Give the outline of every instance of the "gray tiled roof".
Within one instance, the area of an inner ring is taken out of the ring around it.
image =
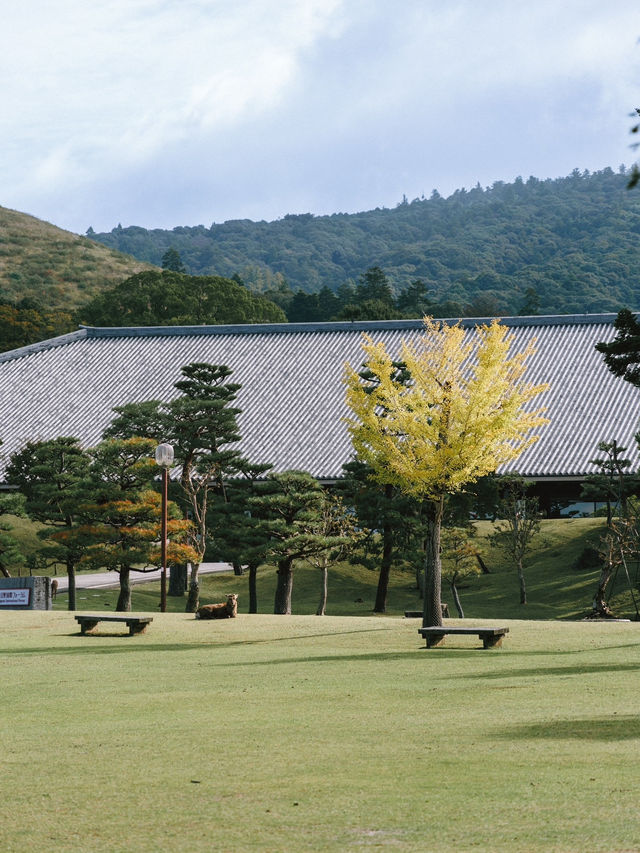
[[[341,379],[346,361],[357,367],[362,361],[361,335],[367,332],[396,352],[401,339],[421,335],[421,321],[384,321],[376,322],[139,328],[88,328],[44,342],[0,355],[0,436],[4,458],[27,442],[63,435],[76,435],[86,447],[97,443],[116,405],[153,398],[170,399],[181,366],[193,361],[227,364],[233,371],[232,380],[243,384],[238,399],[243,451],[254,461],[270,461],[277,470],[300,467],[323,479],[339,478],[342,464],[351,457],[350,443],[342,418],[347,413]],[[541,398],[551,422],[541,433],[541,438],[509,469],[533,477],[577,477],[594,470],[588,461],[596,455],[598,441],[617,439],[638,468],[634,437],[640,418],[640,390],[609,374],[593,344],[614,337],[613,314],[504,319],[513,330],[515,350],[537,338],[537,352],[530,362],[527,378],[535,382],[549,382],[552,388]],[[469,335],[480,320],[463,320]]]

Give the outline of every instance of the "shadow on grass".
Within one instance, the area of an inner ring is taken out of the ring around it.
[[[82,644],[77,646],[56,648],[48,647],[36,647],[9,649],[0,648],[0,655],[62,655],[88,652],[97,653],[144,652],[167,652],[211,648],[231,648],[240,646],[265,645],[292,641],[354,634],[377,633],[385,630],[384,626],[364,630],[318,633],[277,637],[217,641],[204,638],[202,642],[158,643],[138,642],[127,633],[92,633],[83,635],[78,632],[56,635],[60,637],[82,638]],[[125,644],[96,646],[92,641],[108,638],[132,641]],[[306,656],[299,660],[311,660]],[[228,666],[228,663],[221,663],[220,666]],[[356,660],[360,655],[353,655]],[[252,665],[251,661],[245,665]],[[386,656],[383,652],[380,657]]]
[[[496,736],[500,738],[517,741],[523,739],[547,739],[552,740],[565,739],[574,740],[613,741],[628,740],[640,738],[640,717],[633,715],[615,715],[617,716],[558,720],[552,720],[542,723],[512,726],[506,728],[499,731]]]
[[[458,677],[476,680],[501,680],[515,678],[537,678],[549,676],[564,677],[578,675],[603,674],[621,672],[636,672],[640,670],[640,662],[611,663],[606,661],[601,663],[578,663],[574,665],[530,667],[502,669],[483,673],[463,674]],[[637,644],[632,644],[630,648],[637,648]],[[627,648],[627,645],[614,648]]]

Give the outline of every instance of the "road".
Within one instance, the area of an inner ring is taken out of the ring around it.
[[[115,572],[84,574],[80,573],[76,575],[76,589],[99,589],[119,586],[119,575]],[[131,570],[130,581],[132,585],[151,581],[160,580],[161,569],[142,573]],[[229,572],[233,571],[231,564],[219,562],[209,562],[200,564],[199,574],[205,574],[217,572]],[[64,575],[58,575],[58,592],[68,592],[68,577]]]

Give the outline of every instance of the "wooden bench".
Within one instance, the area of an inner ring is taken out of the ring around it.
[[[115,622],[126,623],[129,630],[129,635],[141,633],[145,631],[149,623],[153,621],[153,617],[113,616],[107,616],[92,614],[90,615],[76,615],[75,618],[80,625],[82,635],[86,634],[97,626],[99,622]]]
[[[509,632],[509,628],[504,627],[496,628],[477,628],[455,627],[436,626],[432,627],[423,627],[418,629],[418,633],[425,639],[427,648],[431,648],[442,644],[447,634],[462,635],[477,635],[483,642],[483,648],[497,647],[501,646],[504,635]]]

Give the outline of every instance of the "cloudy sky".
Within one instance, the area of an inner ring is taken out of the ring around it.
[[[170,228],[243,218],[272,220],[289,213],[355,212],[422,196],[522,177],[559,177],[577,168],[593,170],[633,163],[630,111],[640,103],[640,7],[635,0],[192,0],[5,0],[0,38],[1,111],[0,205],[34,215],[77,233],[129,225]]]

